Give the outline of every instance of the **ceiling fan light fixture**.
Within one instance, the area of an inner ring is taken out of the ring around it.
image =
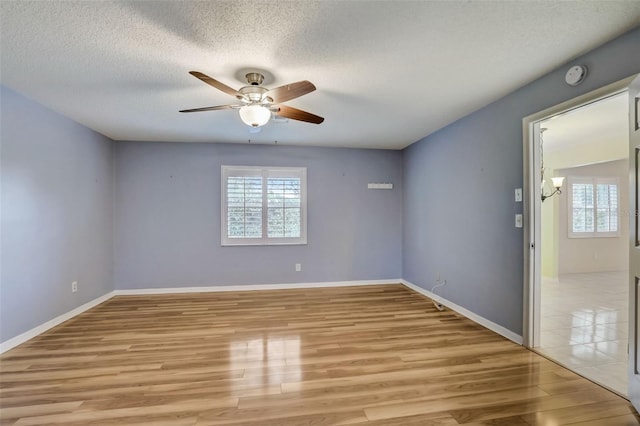
[[[254,105],[245,105],[239,109],[239,114],[242,121],[246,124],[252,127],[260,127],[264,125],[269,121],[271,117],[271,113],[269,109],[261,105],[252,104]]]

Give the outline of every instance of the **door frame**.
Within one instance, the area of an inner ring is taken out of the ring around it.
[[[539,127],[541,122],[559,114],[565,113],[626,91],[631,83],[639,74],[634,75],[579,96],[523,118],[523,214],[524,218],[523,229],[524,270],[523,307],[523,346],[530,348],[539,347],[539,319],[540,309],[541,245],[541,189],[539,183],[541,179],[539,163],[539,132],[534,131]]]

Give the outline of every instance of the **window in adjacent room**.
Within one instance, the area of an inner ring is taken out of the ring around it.
[[[267,168],[262,167],[222,166],[222,245],[266,245],[289,244],[306,244],[306,168],[290,167]]]
[[[590,237],[615,237],[619,235],[619,187],[617,178],[577,177],[569,177],[569,237],[573,238]]]

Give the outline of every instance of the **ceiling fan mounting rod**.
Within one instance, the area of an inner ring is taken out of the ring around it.
[[[262,74],[255,72],[251,72],[253,73],[247,73],[245,76],[249,84],[254,86],[258,86],[262,84],[264,80],[264,76]]]

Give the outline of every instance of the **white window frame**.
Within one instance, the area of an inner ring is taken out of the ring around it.
[[[221,171],[221,246],[271,245],[307,245],[307,190],[306,181],[307,171],[306,167],[270,167],[248,166],[232,166],[222,165]],[[262,199],[262,238],[228,238],[228,229],[227,178],[235,176],[261,176],[263,184]],[[292,177],[300,179],[301,204],[300,209],[300,237],[268,237],[268,206],[267,199],[268,195],[267,184],[267,179],[275,177]]]
[[[568,238],[606,238],[619,237],[621,224],[620,219],[620,188],[619,179],[615,177],[588,177],[580,176],[574,177],[572,176],[568,178],[568,207],[567,211],[568,221],[567,226]],[[593,185],[594,191],[594,231],[590,232],[573,232],[573,184],[589,184]],[[611,232],[597,231],[597,195],[596,193],[598,184],[616,185],[618,196],[617,221],[617,230]]]

